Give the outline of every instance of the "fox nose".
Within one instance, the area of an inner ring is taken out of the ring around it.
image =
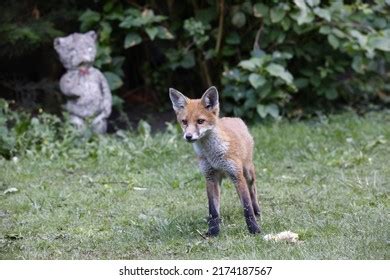
[[[187,133],[185,136],[186,140],[188,140],[188,141],[192,139],[192,134],[191,133]]]

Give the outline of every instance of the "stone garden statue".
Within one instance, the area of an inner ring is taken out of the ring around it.
[[[58,54],[63,65],[68,71],[61,77],[60,84],[60,88],[63,94],[68,97],[65,107],[70,114],[70,121],[79,129],[83,129],[90,123],[93,130],[97,133],[105,133],[107,128],[107,119],[111,113],[112,103],[112,97],[107,80],[103,74],[97,69],[92,66],[96,56],[96,42],[97,36],[94,31],[90,31],[84,34],[78,33],[74,33],[66,37],[56,38],[54,41],[54,47]]]

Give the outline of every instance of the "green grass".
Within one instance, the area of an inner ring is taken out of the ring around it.
[[[223,219],[220,236],[206,240],[197,232],[206,232],[207,204],[204,180],[199,172],[192,147],[172,131],[150,137],[146,134],[124,134],[102,137],[92,143],[53,157],[27,152],[17,162],[0,160],[0,259],[390,259],[389,199],[390,185],[390,115],[386,112],[372,113],[363,118],[349,113],[314,121],[292,123],[284,122],[251,127],[256,142],[255,161],[263,213],[261,235],[250,235],[247,231],[237,195],[232,184],[225,180],[222,189],[221,215]],[[262,235],[288,230],[298,232],[303,242],[299,244],[276,243],[264,241]],[[4,194],[4,189],[17,188],[17,192]]]

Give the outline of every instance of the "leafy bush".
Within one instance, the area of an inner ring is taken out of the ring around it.
[[[0,99],[0,156],[8,159],[19,154],[26,155],[35,155],[46,156],[50,158],[57,157],[60,155],[69,156],[69,151],[79,147],[78,152],[88,154],[94,151],[87,148],[97,136],[93,135],[91,131],[87,131],[81,134],[68,122],[66,115],[63,121],[57,116],[41,112],[37,115],[32,117],[27,113],[10,110],[9,105],[5,100]]]
[[[119,130],[113,135],[109,136],[105,135],[96,135],[91,129],[80,132],[69,122],[67,114],[62,118],[41,111],[35,116],[22,112],[11,110],[8,103],[4,100],[0,98],[0,158],[13,159],[20,156],[27,157],[44,157],[50,159],[67,158],[78,159],[84,159],[99,160],[99,157],[104,154],[116,155],[128,158],[132,158],[134,153],[141,154],[149,149],[154,151],[157,142],[162,146],[166,146],[167,142],[176,146],[176,140],[180,139],[179,127],[175,125],[169,124],[165,132],[155,137],[151,137],[151,127],[146,121],[140,121],[136,131],[129,130],[125,131]],[[151,160],[147,155],[146,159]]]
[[[388,100],[390,48],[390,2],[385,0],[363,1],[330,1],[308,0],[280,1],[272,0],[256,1],[252,0],[190,1],[153,1],[85,0],[81,1],[63,0],[58,2],[58,10],[53,9],[54,4],[49,1],[7,1],[2,6],[6,7],[0,20],[0,38],[3,43],[0,52],[25,53],[42,44],[50,44],[53,37],[59,34],[94,29],[99,32],[99,46],[96,66],[102,69],[108,80],[112,90],[129,89],[133,92],[154,93],[153,98],[168,106],[167,88],[172,86],[181,89],[193,97],[198,96],[207,86],[216,85],[221,89],[222,109],[228,113],[254,120],[270,117],[277,118],[314,108],[322,108],[326,105],[353,104],[373,100],[378,96],[383,100]],[[78,16],[80,25],[78,30],[68,23],[61,25],[62,18],[74,18]],[[114,96],[116,104],[121,101]]]
[[[82,30],[97,27],[100,31],[100,54],[97,65],[109,68],[108,78],[117,82],[115,88],[121,86],[123,55],[124,49],[155,39],[176,39],[168,44],[154,43],[165,60],[156,67],[151,67],[146,60],[143,66],[135,65],[151,74],[144,80],[165,93],[166,87],[173,85],[189,89],[185,76],[190,73],[194,90],[198,92],[211,84],[223,85],[222,95],[225,112],[252,119],[264,118],[268,116],[276,118],[292,109],[333,102],[352,102],[370,98],[389,88],[387,73],[390,45],[389,4],[384,1],[372,1],[370,5],[358,0],[348,4],[341,1],[322,2],[318,0],[268,1],[227,1],[183,2],[170,4],[147,1],[147,5],[124,8],[119,2],[106,1],[101,11],[87,11],[80,17]],[[153,10],[163,11],[166,16],[156,15]]]
[[[52,46],[52,42],[55,37],[64,35],[68,31],[67,28],[71,27],[70,23],[73,18],[77,17],[77,6],[72,0],[50,1],[39,0],[33,1],[21,1],[3,0],[0,4],[0,58],[4,57],[9,58],[15,58],[32,53],[42,46]]]
[[[323,101],[341,99],[352,101],[376,94],[387,86],[384,65],[389,62],[390,41],[389,22],[385,18],[387,11],[383,1],[377,1],[372,6],[358,1],[352,4],[345,4],[341,1],[333,1],[328,6],[316,1],[295,0],[294,3],[271,3],[262,3],[253,5],[253,16],[261,21],[259,45],[255,46],[250,59],[239,62],[238,67],[229,67],[225,70],[222,82],[225,87],[225,92],[231,101],[227,109],[238,115],[253,118],[257,114],[262,118],[267,116],[278,117],[281,108],[285,108],[295,100],[300,100],[299,106],[305,105],[305,100],[319,104]]]
[[[225,72],[222,82],[225,85],[224,92],[225,97],[229,97],[234,101],[225,105],[225,110],[232,111],[235,115],[253,118],[257,113],[262,119],[269,115],[275,118],[279,117],[279,106],[284,105],[289,102],[289,92],[296,92],[296,87],[293,82],[293,77],[290,72],[286,69],[287,60],[293,56],[289,53],[282,53],[275,51],[272,55],[268,55],[263,52],[259,51],[251,58],[240,62],[237,68],[230,69]],[[240,106],[235,105],[240,104]]]
[[[16,139],[16,130],[13,130],[9,129],[9,119],[11,119],[15,116],[10,116],[10,112],[8,103],[4,100],[0,98],[0,155],[4,157],[9,158],[13,152],[15,148],[16,142],[15,137]]]
[[[135,8],[124,8],[121,3],[114,1],[107,1],[100,13],[95,11],[89,10],[85,11],[80,17],[81,25],[80,29],[84,32],[93,29],[98,30],[99,34],[99,48],[95,65],[99,68],[106,70],[104,73],[110,85],[111,90],[116,90],[122,86],[124,74],[122,68],[125,58],[122,54],[124,50],[137,45],[148,39],[152,40],[159,39],[173,39],[174,37],[162,23],[167,19],[167,17],[155,14],[153,10],[147,8],[142,10]]]

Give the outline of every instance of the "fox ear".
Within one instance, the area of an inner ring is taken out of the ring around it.
[[[219,110],[219,100],[218,91],[216,87],[214,85],[206,90],[201,99],[202,104],[208,109],[213,111],[215,110]]]
[[[188,98],[183,95],[182,93],[175,89],[171,88],[170,87],[169,92],[170,98],[175,112],[182,111],[180,110],[184,109],[187,104],[187,102]]]

